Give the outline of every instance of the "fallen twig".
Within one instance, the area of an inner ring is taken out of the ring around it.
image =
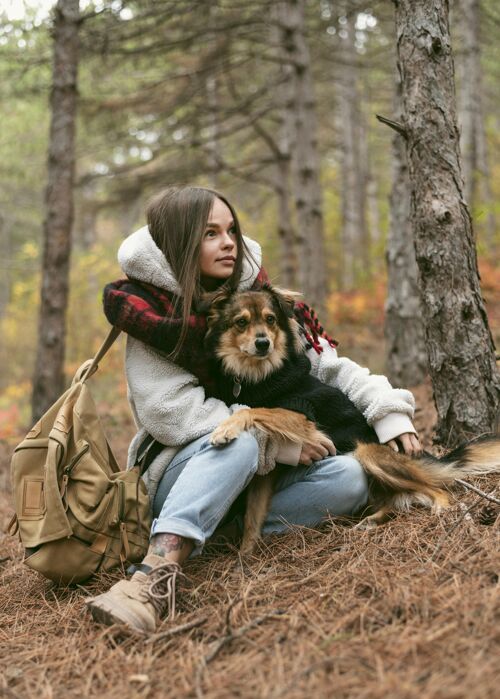
[[[315,662],[299,672],[293,675],[289,683],[277,691],[277,693],[271,695],[273,699],[278,699],[291,691],[297,682],[304,677],[307,677],[321,669],[325,669],[328,671],[333,671],[334,667],[334,662],[332,658],[327,658]]]
[[[284,610],[275,609],[254,619],[248,623],[235,630],[231,630],[223,636],[211,643],[212,649],[203,657],[198,666],[196,674],[196,693],[198,697],[202,697],[203,693],[201,684],[203,674],[207,666],[218,654],[223,647],[232,641],[241,637],[250,630],[258,626],[268,619],[282,616],[285,613]],[[226,620],[226,629],[228,628],[227,619]],[[234,603],[229,606],[231,610]]]
[[[478,494],[484,498],[500,506],[500,499],[496,498],[492,495],[486,493],[475,486],[467,482],[460,479],[455,479],[455,482],[459,483],[464,487]]]
[[[174,627],[168,629],[162,632],[153,635],[148,637],[144,643],[146,645],[183,632],[199,626],[203,624],[207,620],[208,616],[204,616],[190,622]]]
[[[431,563],[435,560],[443,545],[445,540],[452,534],[459,525],[463,522],[473,509],[477,507],[481,502],[479,499],[470,506],[464,510],[462,516],[458,519],[450,530],[446,531],[441,537],[430,559]]]
[[[215,658],[224,645],[225,645],[236,639],[241,637],[250,630],[261,624],[269,618],[278,617],[284,614],[284,610],[272,610],[271,612],[260,616],[239,628],[226,634],[212,643],[213,649],[203,658],[202,663],[204,667]]]

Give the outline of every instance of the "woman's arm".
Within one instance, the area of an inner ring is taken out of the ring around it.
[[[166,445],[175,446],[183,445],[211,431],[233,412],[221,401],[214,398],[206,398],[204,388],[200,386],[197,378],[152,348],[140,341],[129,336],[127,340],[126,359],[126,369],[129,398],[136,422],[143,427],[157,440]]]
[[[387,443],[405,434],[417,434],[411,420],[414,414],[415,402],[412,393],[404,389],[394,389],[385,376],[372,374],[367,370],[346,357],[339,357],[336,351],[325,340],[319,339],[324,350],[319,355],[313,350],[307,351],[312,364],[311,373],[324,383],[339,388],[355,404],[375,430],[381,443]],[[413,441],[405,438],[404,447],[412,448]]]

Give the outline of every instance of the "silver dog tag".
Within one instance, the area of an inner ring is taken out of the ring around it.
[[[234,380],[233,389],[233,396],[237,399],[241,392],[241,386],[240,382],[236,379]]]

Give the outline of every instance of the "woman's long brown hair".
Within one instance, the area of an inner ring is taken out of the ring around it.
[[[152,198],[146,207],[146,215],[150,233],[157,246],[165,256],[182,291],[182,296],[175,299],[174,314],[182,302],[182,330],[178,343],[170,356],[173,360],[178,355],[186,336],[190,314],[197,305],[203,292],[200,279],[200,249],[208,220],[215,198],[222,200],[232,212],[237,243],[237,251],[236,260],[232,274],[220,287],[235,291],[241,278],[244,256],[252,257],[244,243],[238,218],[234,209],[227,199],[214,190],[200,187],[186,186],[182,187],[172,186],[161,191]]]

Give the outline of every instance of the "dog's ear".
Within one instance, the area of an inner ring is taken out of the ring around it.
[[[203,313],[210,313],[210,309],[220,309],[229,299],[232,292],[227,289],[220,289],[213,292],[207,292],[202,295],[199,301],[199,305],[198,309]]]
[[[232,293],[229,289],[223,289],[208,293],[204,293],[200,301],[200,309],[202,312],[207,314],[207,320],[208,332],[206,336],[206,340],[208,338],[214,325],[221,318],[221,310],[229,300]]]
[[[296,300],[302,296],[302,294],[291,290],[283,289],[276,287],[269,286],[265,288],[272,296],[281,311],[289,318],[293,317],[293,311]]]

